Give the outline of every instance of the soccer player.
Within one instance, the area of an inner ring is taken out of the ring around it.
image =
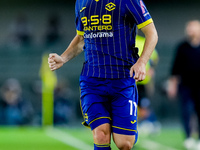
[[[79,54],[84,50],[85,54],[85,60],[80,78],[81,98],[81,104],[82,110],[85,120],[83,124],[90,127],[93,133],[94,145],[94,150],[110,150],[111,133],[115,143],[120,150],[130,150],[136,142],[138,134],[137,127],[137,102],[138,96],[135,82],[144,80],[146,72],[145,66],[147,63],[157,43],[158,37],[153,21],[145,5],[142,0],[76,0],[76,24],[77,34],[68,47],[60,56],[55,53],[51,53],[48,60],[50,69],[53,71],[59,68],[64,64]],[[146,39],[141,57],[139,59],[135,45],[136,28],[140,29],[144,34]]]

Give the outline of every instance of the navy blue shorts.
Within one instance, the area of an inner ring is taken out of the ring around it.
[[[100,125],[108,123],[112,126],[112,132],[120,134],[129,135],[137,135],[137,113],[138,95],[136,86],[134,78],[116,79],[107,79],[88,77],[82,76],[80,77],[81,99],[81,103],[82,111],[84,118],[85,122],[83,124],[89,127],[93,130]]]

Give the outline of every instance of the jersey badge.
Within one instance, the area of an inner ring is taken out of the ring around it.
[[[145,14],[146,10],[145,12],[146,8],[142,0],[140,0],[140,6],[142,10],[142,13]]]
[[[86,8],[87,7],[83,7],[80,11],[81,12],[83,12]]]
[[[95,0],[97,2],[100,0]]]
[[[106,10],[111,11],[115,9],[116,7],[117,6],[113,3],[111,2],[109,3],[105,6],[105,8]]]

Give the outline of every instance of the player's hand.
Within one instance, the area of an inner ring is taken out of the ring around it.
[[[53,71],[58,69],[63,66],[64,62],[63,58],[55,53],[50,53],[52,54],[49,54],[48,62],[49,66],[49,68]]]
[[[177,97],[178,89],[178,79],[175,77],[171,77],[169,80],[168,78],[166,90],[168,98],[171,100],[172,98],[172,100],[176,98]]]
[[[131,67],[130,72],[130,77],[133,77],[136,81],[136,82],[141,81],[143,81],[145,79],[146,75],[146,64],[139,60]],[[135,73],[134,77],[133,76],[134,72]]]

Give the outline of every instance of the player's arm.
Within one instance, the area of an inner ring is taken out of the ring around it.
[[[146,41],[145,39],[145,41],[143,51],[140,57],[136,63],[131,67],[130,73],[130,77],[133,77],[133,71],[135,74],[134,79],[136,79],[136,81],[140,81],[144,80],[146,75],[146,71],[145,67],[150,58],[153,51],[154,50],[158,40],[158,37],[156,29],[153,22],[142,28],[141,29],[142,32],[144,33]]]
[[[67,49],[64,51],[62,55],[57,55],[59,54],[53,53],[49,54],[49,56],[48,60],[49,66],[52,71],[56,70],[63,66],[63,64],[67,62],[72,59],[78,55],[83,51],[84,41],[84,37],[82,35],[78,35],[78,33],[71,42]]]

